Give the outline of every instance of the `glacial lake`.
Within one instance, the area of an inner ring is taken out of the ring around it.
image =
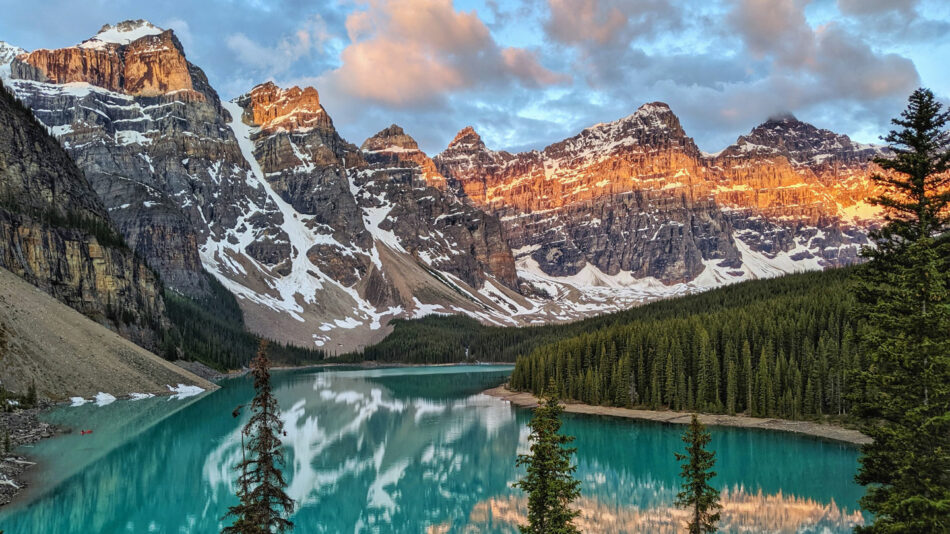
[[[288,492],[296,501],[295,533],[514,533],[525,503],[521,492],[510,487],[520,474],[514,465],[516,454],[526,450],[529,412],[480,393],[505,381],[512,367],[489,366],[358,369],[332,368],[274,372],[275,388],[285,419]],[[25,451],[41,460],[32,489],[14,504],[0,510],[0,526],[7,534],[132,533],[219,533],[227,506],[234,504],[232,467],[240,456],[240,428],[246,416],[231,418],[232,410],[254,394],[249,378],[225,381],[221,390],[185,399],[157,398],[55,409],[45,419],[75,429],[74,433],[43,442]],[[858,454],[855,447],[783,433],[712,427],[712,447],[718,455],[716,484],[723,489],[723,532],[848,532],[862,517],[856,504],[864,490],[853,482]],[[680,532],[683,513],[671,507],[678,488],[679,468],[672,453],[682,449],[682,426],[567,414],[563,430],[576,436],[578,476],[582,483],[579,526],[586,532]],[[94,430],[83,437],[79,429]]]

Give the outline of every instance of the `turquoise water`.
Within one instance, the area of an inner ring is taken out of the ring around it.
[[[293,517],[297,533],[404,532],[408,533],[513,532],[523,506],[521,494],[509,486],[519,475],[513,464],[517,453],[526,450],[528,411],[479,393],[504,381],[512,368],[479,366],[364,370],[312,370],[275,373],[275,391],[285,415],[288,491],[299,507]],[[91,435],[72,434],[46,441],[27,452],[40,458],[42,467],[34,490],[12,507],[0,510],[0,528],[8,533],[212,533],[223,527],[220,518],[233,503],[231,466],[238,460],[242,419],[231,418],[232,408],[253,396],[249,380],[241,378],[226,382],[221,390],[188,399],[158,398],[55,410],[47,419],[77,429],[94,429]],[[862,490],[852,482],[858,453],[852,447],[779,433],[714,427],[712,445],[718,454],[716,483],[725,490],[724,531],[845,532],[861,517],[855,510]],[[583,483],[580,524],[589,532],[675,532],[681,517],[671,506],[676,490],[678,470],[671,451],[683,448],[679,438],[683,427],[599,417],[567,415],[564,430],[576,436],[578,475]]]

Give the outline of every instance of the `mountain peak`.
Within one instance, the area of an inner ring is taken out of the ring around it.
[[[766,123],[797,123],[802,122],[790,112],[787,111],[774,114],[768,117]]]
[[[249,93],[238,99],[243,107],[251,114],[253,123],[265,130],[283,129],[292,131],[299,130],[304,130],[314,127],[319,116],[323,115],[323,110],[320,103],[318,90],[310,86],[303,88],[296,86],[285,89],[270,81],[255,86]]]
[[[458,146],[466,146],[483,147],[485,146],[481,138],[472,126],[467,126],[459,131],[453,140],[449,143],[448,147],[451,148]]]
[[[645,103],[638,108],[637,112],[644,113],[671,112],[671,108],[667,103],[658,101],[653,102]]]
[[[96,35],[80,44],[79,46],[85,48],[101,48],[108,44],[127,45],[141,38],[154,35],[158,35],[167,31],[143,19],[136,20],[128,20],[117,23],[113,25],[107,24],[103,26]]]
[[[410,136],[398,125],[393,124],[364,141],[360,150],[377,152],[380,151],[418,151],[418,143]]]

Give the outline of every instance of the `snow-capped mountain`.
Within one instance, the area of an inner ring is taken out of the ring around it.
[[[626,118],[592,127],[540,151],[513,154],[489,149],[472,128],[464,128],[442,153],[430,159],[407,133],[394,124],[356,146],[339,136],[316,88],[282,88],[266,82],[230,102],[222,102],[199,67],[189,62],[175,34],[140,20],[104,26],[97,35],[73,47],[29,52],[0,44],[0,76],[59,140],[83,170],[129,243],[174,290],[197,297],[204,293],[209,272],[238,297],[250,328],[273,339],[338,351],[380,340],[390,319],[437,313],[463,313],[493,324],[510,325],[562,321],[740,280],[853,262],[876,215],[865,202],[871,191],[867,159],[881,151],[787,117],[773,118],[715,156],[701,153],[666,103],[648,103]]]

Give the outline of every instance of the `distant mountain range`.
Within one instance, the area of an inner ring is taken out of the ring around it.
[[[471,127],[461,130],[444,151],[430,158],[405,131],[394,124],[356,146],[340,137],[316,89],[260,84],[231,102],[222,102],[200,68],[189,62],[175,34],[140,20],[104,26],[97,35],[73,47],[28,52],[0,42],[0,78],[64,146],[98,197],[87,200],[95,214],[107,216],[132,248],[174,291],[197,298],[207,293],[212,275],[237,296],[249,328],[272,339],[339,352],[380,340],[390,320],[436,313],[465,314],[491,324],[518,325],[565,321],[742,280],[853,263],[879,217],[867,201],[874,193],[869,176],[878,170],[869,160],[885,151],[802,122],[789,115],[771,118],[718,154],[701,153],[666,103],[648,103],[621,120],[593,126],[541,150],[515,154],[489,149]]]

